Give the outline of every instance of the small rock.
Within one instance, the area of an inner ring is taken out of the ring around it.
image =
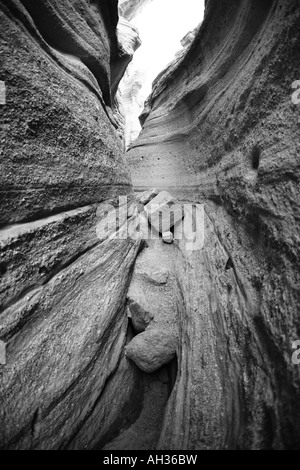
[[[164,243],[171,244],[173,243],[174,239],[173,234],[170,232],[164,232],[162,235],[162,239]]]

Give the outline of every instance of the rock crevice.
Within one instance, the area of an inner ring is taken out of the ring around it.
[[[297,156],[299,152],[299,109],[291,102],[292,84],[300,73],[298,57],[300,48],[299,27],[300,10],[297,1],[210,1],[206,2],[205,18],[193,42],[184,56],[178,58],[155,80],[152,93],[142,117],[143,130],[126,155],[131,166],[134,188],[139,192],[151,187],[167,190],[183,202],[205,204],[205,244],[202,249],[191,254],[182,252],[182,262],[177,262],[179,321],[178,379],[169,401],[159,447],[165,449],[247,448],[262,449],[299,448],[299,407],[296,403],[299,392],[299,369],[291,360],[293,342],[299,336],[299,245],[297,224],[299,209],[299,168]]]
[[[185,51],[157,77],[142,117],[143,130],[124,157],[123,120],[117,86],[139,42],[137,31],[122,20],[118,23],[117,1],[2,0],[0,7],[1,82],[5,83],[6,97],[0,99],[0,176],[1,192],[0,241],[0,449],[152,449],[175,450],[221,449],[300,449],[300,368],[292,360],[294,342],[299,339],[299,152],[300,146],[299,107],[292,98],[293,83],[300,78],[300,9],[298,0],[207,0],[204,21]],[[179,221],[192,222],[194,207],[203,218],[198,246],[193,240],[177,239]],[[123,0],[121,10],[128,20],[143,5],[143,1]],[[173,221],[166,225],[159,215],[173,210]],[[128,206],[119,203],[119,196],[128,197]]]

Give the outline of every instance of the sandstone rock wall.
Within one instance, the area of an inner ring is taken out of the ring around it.
[[[142,133],[127,155],[131,167],[134,187],[139,191],[153,187],[167,189],[183,201],[193,201],[205,204],[206,220],[205,246],[200,252],[182,255],[182,262],[178,262],[178,302],[182,311],[178,376],[169,404],[160,444],[162,449],[233,448],[299,448],[300,410],[298,400],[300,389],[300,369],[292,361],[292,344],[300,335],[299,310],[299,152],[300,148],[299,107],[292,103],[292,83],[300,77],[299,3],[293,0],[281,1],[208,0],[205,19],[195,40],[185,56],[166,69],[155,81],[152,95],[144,112]]]
[[[118,195],[131,193],[131,177],[122,152],[122,119],[115,107],[115,91],[134,48],[134,36],[120,48],[116,32],[118,18],[116,1],[1,0],[0,9],[1,80],[6,86],[6,103],[0,105],[1,124],[0,153],[1,175],[0,264],[0,340],[5,344],[6,364],[0,363],[0,447],[6,449],[83,449],[133,446],[132,438],[142,434],[138,446],[166,449],[267,449],[300,448],[300,367],[292,363],[292,343],[300,337],[299,309],[299,108],[291,102],[292,83],[300,78],[299,3],[295,0],[207,0],[205,19],[186,55],[181,55],[157,78],[152,95],[143,114],[143,133],[127,155],[136,190],[155,187],[167,189],[183,203],[193,201],[205,205],[205,243],[203,249],[188,252],[179,242],[163,248],[172,254],[172,305],[176,303],[176,345],[177,369],[174,364],[146,379],[133,363],[124,356],[135,334],[128,325],[126,302],[134,263],[141,247],[140,239],[99,240],[95,229],[108,202],[116,205]],[[143,2],[126,2],[129,14]],[[143,408],[143,382],[147,389]]]
[[[119,3],[119,8],[121,15],[125,17],[129,21],[139,12],[146,6],[154,0],[120,0]]]
[[[6,345],[6,364],[0,364],[0,447],[7,449],[43,449],[90,448],[109,435],[111,425],[128,405],[132,391],[138,389],[136,368],[124,360],[124,350],[127,339],[126,295],[133,264],[139,247],[139,241],[116,240],[101,243],[96,234],[96,209],[101,202],[122,194],[131,194],[130,174],[124,162],[122,141],[118,133],[118,125],[111,108],[115,89],[131,57],[129,45],[118,46],[116,30],[118,20],[117,1],[60,1],[2,0],[0,4],[0,38],[1,60],[0,80],[6,85],[6,103],[0,106],[1,131],[0,144],[1,215],[0,246],[0,338]],[[122,394],[116,396],[110,413],[101,413],[111,387],[118,388],[122,382]]]

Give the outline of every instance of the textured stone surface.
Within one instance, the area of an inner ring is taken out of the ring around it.
[[[6,346],[5,342],[1,340],[0,343],[0,364],[5,365],[6,363]]]
[[[141,126],[138,117],[142,113],[146,96],[142,93],[142,89],[145,79],[145,73],[141,70],[134,68],[133,64],[129,64],[123,79],[120,85],[120,91],[122,99],[122,105],[123,105],[126,118],[125,123],[125,130],[124,137],[126,150],[130,147],[131,143],[137,138],[141,130]]]
[[[118,49],[116,27],[118,18],[116,1],[96,3],[91,6],[83,0],[74,3],[45,0],[38,2],[27,0],[22,3],[13,0],[1,2],[0,10],[1,20],[1,79],[5,81],[7,93],[6,105],[1,107],[1,157],[0,183],[2,194],[0,225],[36,219],[52,214],[88,205],[118,194],[130,192],[130,175],[124,163],[122,152],[122,143],[115,129],[116,123],[110,107],[112,100],[110,63],[119,71],[122,52]]]
[[[149,304],[143,291],[131,289],[128,293],[128,317],[131,318],[132,324],[136,332],[140,332],[144,331],[154,317],[151,311],[151,307]]]
[[[146,191],[139,195],[138,200],[141,204],[146,205],[156,196],[157,196],[159,191],[155,188],[152,189],[147,191]]]
[[[6,346],[6,363],[0,364],[0,447],[7,449],[47,449],[136,448],[133,441],[139,434],[138,448],[183,449],[300,449],[300,367],[292,363],[292,343],[300,337],[299,308],[299,107],[291,102],[292,83],[300,78],[299,1],[207,0],[205,19],[192,45],[155,80],[154,90],[143,115],[144,130],[128,155],[137,192],[156,187],[175,193],[181,203],[191,201],[205,203],[205,242],[202,250],[188,251],[184,241],[169,245],[160,240],[150,240],[142,252],[139,236],[124,240],[98,240],[96,228],[102,217],[96,206],[102,201],[114,203],[113,197],[131,192],[130,177],[122,152],[122,120],[114,104],[115,89],[129,56],[117,45],[117,2],[6,0],[0,4],[1,81],[6,83],[7,104],[1,106],[1,126],[0,339]],[[134,332],[128,324],[126,300],[129,292],[144,293],[150,320]],[[167,393],[159,375],[145,378],[140,369],[151,372],[176,356],[178,370]],[[158,267],[169,272],[166,283],[155,282]],[[127,1],[128,15],[133,15],[143,2]],[[129,220],[135,224],[134,210]]]
[[[160,191],[145,207],[145,211],[147,215],[149,222],[157,231],[161,233],[169,231],[172,227],[182,220],[183,216],[182,208],[180,204],[176,204],[177,200],[166,191]]]
[[[206,4],[205,20],[187,54],[168,67],[155,81],[153,92],[143,116],[143,131],[127,154],[131,166],[134,186],[138,192],[154,187],[168,190],[181,200],[205,203],[206,221],[205,244],[203,250],[183,254],[175,265],[180,287],[177,292],[181,315],[179,346],[179,378],[169,402],[159,447],[165,449],[247,448],[263,449],[299,448],[300,422],[299,392],[300,388],[300,368],[292,363],[292,343],[299,338],[299,238],[298,233],[299,205],[299,106],[292,103],[292,82],[300,77],[299,57],[300,43],[299,30],[300,10],[298,1],[252,1],[209,0]]]
[[[136,421],[131,425],[120,429],[120,434],[103,447],[103,450],[118,450],[122,449],[131,450],[155,450],[161,431],[163,420],[164,411],[169,397],[172,386],[172,375],[169,368],[164,367],[153,374],[141,374],[141,381],[143,388],[143,403],[142,410]]]
[[[149,328],[145,331],[135,336],[126,348],[126,357],[134,361],[137,366],[143,371],[147,373],[154,372],[164,365],[169,363],[175,356],[177,345],[177,340],[172,331],[167,329]]]
[[[119,49],[116,31],[118,18],[116,1],[87,2],[82,0],[76,1],[1,1],[0,8],[1,79],[6,85],[6,104],[0,106],[1,123],[0,150],[1,179],[0,256],[0,340],[6,343],[6,364],[0,364],[0,449],[45,449],[92,448],[100,441],[105,442],[114,428],[117,417],[131,409],[131,398],[139,389],[139,370],[124,357],[125,343],[132,338],[127,333],[126,298],[132,267],[140,245],[140,240],[99,241],[96,229],[100,216],[97,207],[102,200],[113,204],[111,197],[131,193],[131,180],[122,155],[122,145],[112,107],[114,93],[113,89],[130,58],[131,50]],[[123,393],[115,396],[111,405],[112,390],[122,387]]]
[[[138,242],[125,242],[107,242],[90,250],[52,277],[43,286],[35,286],[10,307],[1,313],[1,337],[7,340],[7,363],[2,369],[0,387],[1,401],[6,418],[2,421],[0,440],[2,448],[61,448],[67,446],[92,413],[106,382],[112,374],[116,372],[125,344],[127,323],[124,312],[129,270],[138,247]],[[86,430],[86,441],[89,441],[88,432],[95,432],[92,420]]]
[[[138,262],[135,266],[135,269],[136,273],[144,277],[149,281],[157,285],[166,284],[167,281],[169,276],[169,272],[166,268],[158,266],[146,265],[140,265]]]
[[[132,25],[127,22],[124,18],[120,17],[117,28],[117,34],[119,49],[118,60],[113,64],[112,75],[113,80],[112,85],[112,93],[114,98],[112,104],[112,112],[109,112],[109,108],[107,108],[109,115],[113,122],[119,136],[123,143],[122,150],[125,151],[125,135],[127,117],[126,116],[126,109],[124,105],[124,98],[122,95],[120,87],[120,82],[126,70],[125,70],[132,58],[134,53],[141,43],[137,29]]]
[[[139,12],[146,6],[154,0],[120,0],[119,3],[119,8],[121,15],[125,17],[128,20],[130,20]]]
[[[133,326],[138,333],[126,347],[126,356],[133,361],[143,371],[149,373],[156,371],[163,365],[168,364],[175,356],[178,345],[178,316],[175,292],[177,288],[174,276],[174,267],[173,262],[176,257],[175,248],[164,244],[161,239],[154,240],[150,239],[147,247],[137,257],[131,282],[128,293],[128,305]]]
[[[141,42],[137,29],[124,18],[120,16],[118,24],[117,33],[119,45],[119,53],[118,58],[113,69],[113,74],[114,80],[112,84],[112,92],[115,93],[127,67],[132,58],[134,53],[138,48],[141,44]]]
[[[145,70],[137,69],[130,64],[125,73],[120,85],[120,91],[122,98],[122,105],[124,109],[125,115],[124,140],[126,150],[130,147],[131,143],[137,138],[140,132],[141,128],[139,121],[136,117],[143,111],[144,103],[146,96],[140,91],[145,81]],[[130,22],[137,14],[141,13],[144,8],[154,0],[119,0],[119,9],[120,15]]]
[[[145,211],[149,214],[151,214],[157,210],[157,206],[162,206],[170,204],[175,202],[175,200],[173,196],[166,191],[160,191],[155,197],[151,199],[151,200],[145,207]]]
[[[81,424],[73,438],[66,447],[67,450],[97,449],[102,449],[122,428],[138,418],[142,408],[141,403],[144,394],[142,373],[138,371],[136,367],[126,359],[122,352],[117,369],[109,376],[101,393],[101,398],[94,403],[93,412],[89,414],[85,422]],[[126,342],[130,341],[132,336],[129,330]],[[122,389],[122,393],[116,393],[117,389]]]

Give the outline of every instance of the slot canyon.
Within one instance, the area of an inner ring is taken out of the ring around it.
[[[182,49],[155,75],[150,96],[138,96],[144,79],[134,71],[134,58],[144,46],[135,19],[146,10],[164,2],[157,0],[0,0],[0,184],[0,450],[273,450],[300,449],[300,194],[300,5],[298,0],[206,0],[203,15],[181,40]],[[178,226],[194,225],[198,213],[203,237],[198,245],[187,230],[178,237]],[[165,21],[165,38],[172,21],[171,9]],[[174,219],[168,221],[161,216],[171,210]],[[154,39],[157,25],[151,24]],[[182,0],[182,12],[188,7]]]

